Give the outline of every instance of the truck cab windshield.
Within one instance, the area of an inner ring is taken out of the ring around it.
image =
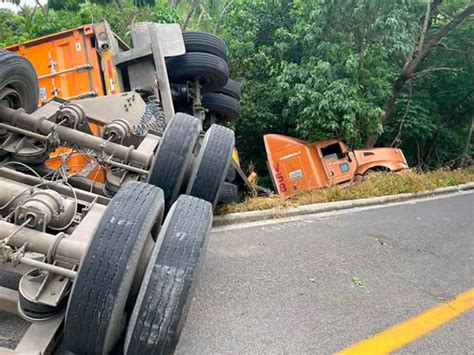
[[[344,157],[341,147],[339,143],[335,143],[321,148],[321,152],[324,159],[340,159]]]

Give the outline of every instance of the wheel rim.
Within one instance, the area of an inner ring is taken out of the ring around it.
[[[22,107],[22,100],[20,94],[14,89],[9,87],[5,87],[5,88],[0,89],[0,106],[7,107],[14,109],[18,109]]]

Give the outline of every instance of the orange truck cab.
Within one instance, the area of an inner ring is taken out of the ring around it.
[[[312,143],[305,142],[298,139],[276,134],[264,135],[264,141],[271,173],[275,188],[281,197],[290,197],[301,192],[332,185],[352,183],[369,171],[387,171],[400,172],[409,169],[402,151],[397,148],[380,148],[360,149],[349,151],[344,142],[340,140],[331,140]]]

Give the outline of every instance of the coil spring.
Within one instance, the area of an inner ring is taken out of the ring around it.
[[[166,127],[166,122],[163,110],[160,103],[155,96],[149,96],[147,99],[147,104],[144,113],[139,122],[134,129],[134,134],[140,136],[145,136],[148,131],[151,130],[163,133]]]

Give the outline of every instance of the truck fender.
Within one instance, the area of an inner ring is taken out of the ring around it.
[[[355,173],[355,175],[363,175],[369,171],[369,170],[380,171],[387,171],[396,172],[405,169],[401,164],[401,162],[374,162],[366,164],[365,164],[358,167]]]

